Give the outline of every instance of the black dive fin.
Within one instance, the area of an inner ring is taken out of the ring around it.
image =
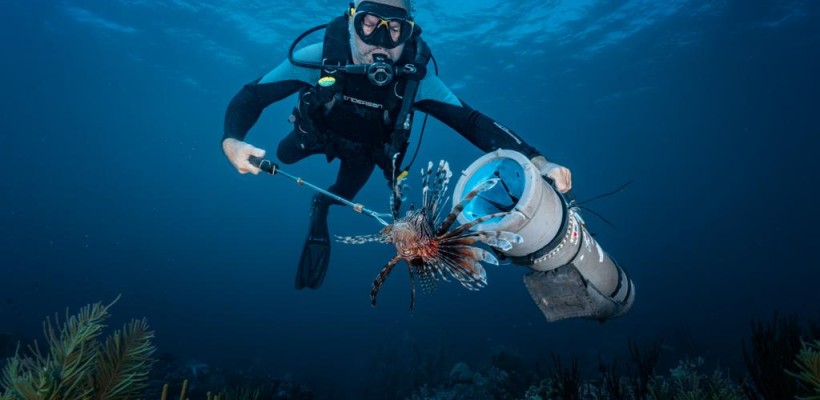
[[[318,289],[321,285],[325,277],[329,263],[330,255],[330,242],[328,237],[308,237],[303,249],[299,263],[296,277],[295,286],[298,290],[306,287],[312,289]]]
[[[309,232],[300,259],[295,282],[296,289],[302,289],[306,287],[312,289],[318,289],[321,285],[325,277],[329,262],[330,256],[330,237],[327,224],[327,215],[329,204],[324,196],[318,194],[313,197],[311,212]]]

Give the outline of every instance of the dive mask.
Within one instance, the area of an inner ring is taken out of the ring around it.
[[[408,11],[402,8],[369,1],[362,1],[357,8],[353,3],[350,4],[349,15],[353,20],[356,34],[365,44],[391,49],[404,43],[412,36],[414,28],[414,22]]]

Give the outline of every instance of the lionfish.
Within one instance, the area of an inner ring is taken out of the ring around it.
[[[385,226],[378,234],[359,236],[336,236],[341,243],[358,244],[373,242],[392,243],[398,252],[382,269],[373,282],[370,295],[372,306],[376,305],[376,297],[382,284],[399,261],[404,260],[409,268],[411,290],[410,309],[414,309],[415,293],[415,274],[419,277],[423,293],[435,292],[439,278],[447,283],[447,275],[453,277],[469,290],[477,290],[487,284],[486,272],[481,263],[498,265],[498,260],[492,252],[477,246],[480,242],[502,251],[509,250],[513,244],[522,242],[521,236],[511,232],[474,229],[484,222],[508,214],[504,211],[482,216],[460,226],[454,226],[457,217],[471,200],[497,183],[499,179],[490,179],[481,183],[466,195],[443,219],[441,211],[450,198],[445,196],[452,173],[447,162],[441,161],[434,172],[432,161],[422,171],[422,204],[419,210],[411,206],[403,218],[398,215],[404,186],[400,181],[394,185],[390,203],[394,223]]]

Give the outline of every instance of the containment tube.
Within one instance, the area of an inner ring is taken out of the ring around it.
[[[502,254],[514,264],[532,269],[524,277],[524,284],[535,302],[549,321],[580,317],[601,321],[622,315],[630,309],[634,300],[635,286],[623,270],[601,247],[588,231],[578,210],[567,205],[562,195],[543,179],[538,168],[523,155],[514,151],[500,149],[485,155],[474,162],[464,171],[458,181],[453,194],[453,201],[455,205],[469,192],[479,184],[490,179],[498,179],[498,184],[480,194],[464,208],[458,219],[461,224],[486,215],[503,211],[507,214],[481,224],[478,229],[514,232],[524,239]]]

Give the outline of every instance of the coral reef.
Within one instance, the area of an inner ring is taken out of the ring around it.
[[[152,361],[151,356],[155,350],[150,340],[155,336],[145,320],[134,320],[114,332],[103,341],[99,340],[105,327],[104,322],[109,316],[109,309],[117,300],[107,305],[98,303],[84,307],[75,315],[66,314],[65,322],[61,324],[58,317],[44,321],[44,330],[49,352],[42,351],[36,342],[30,346],[27,355],[16,354],[8,360],[3,371],[1,400],[89,399],[110,400],[124,400],[138,398],[145,388]]]
[[[468,384],[473,382],[473,373],[467,364],[463,362],[457,362],[452,369],[449,375],[449,379],[451,384]]]
[[[806,392],[811,393],[804,396],[798,396],[797,400],[820,400],[820,338],[811,343],[804,343],[800,351],[796,357],[797,372],[790,371],[786,371],[788,375],[798,380],[798,382]]]
[[[577,359],[564,360],[554,353],[546,363],[525,359],[509,348],[498,348],[484,360],[458,361],[442,347],[423,345],[409,338],[400,346],[385,346],[373,355],[356,399],[455,400],[480,399],[517,400],[777,400],[785,399],[820,400],[820,326],[811,323],[806,330],[795,317],[782,318],[776,314],[768,323],[752,321],[752,336],[741,344],[748,375],[740,383],[717,366],[710,373],[705,359],[696,355],[666,361],[678,361],[667,373],[656,372],[663,342],[659,340],[642,347],[632,340],[628,341],[628,362],[619,364],[617,359],[606,364],[600,354],[597,371],[581,368]],[[84,307],[75,315],[67,314],[62,323],[57,316],[44,322],[45,346],[41,347],[35,342],[22,352],[19,345],[6,362],[0,377],[0,400],[58,400],[77,399],[100,400],[155,399],[234,400],[314,400],[313,391],[298,383],[290,375],[272,376],[262,364],[226,369],[197,360],[178,360],[167,352],[154,359],[153,333],[145,320],[133,320],[104,338],[105,324],[114,301],[107,305],[98,303]]]
[[[684,357],[666,374],[659,374],[655,371],[660,355],[662,341],[656,341],[643,350],[633,341],[629,341],[630,364],[620,369],[616,360],[608,364],[601,361],[599,367],[600,377],[582,377],[576,361],[565,363],[556,355],[552,355],[552,367],[538,378],[529,375],[522,381],[531,380],[530,386],[522,390],[519,385],[510,386],[510,378],[513,374],[537,369],[506,362],[508,355],[493,355],[500,363],[475,371],[473,382],[438,386],[425,385],[412,396],[411,400],[451,400],[481,398],[537,400],[733,400],[750,399],[781,400],[785,399],[820,400],[820,327],[812,322],[807,330],[801,326],[796,317],[782,318],[777,315],[768,323],[752,321],[751,347],[743,343],[744,360],[748,368],[748,376],[739,383],[718,367],[710,373],[704,372],[706,361],[701,357]]]
[[[187,399],[220,400],[313,400],[313,394],[309,389],[296,383],[291,377],[275,378],[268,376],[246,374],[238,379],[205,363],[193,361],[179,363],[167,353],[154,360],[155,347],[151,343],[154,336],[145,319],[133,320],[102,340],[110,309],[119,298],[107,305],[97,303],[83,307],[75,316],[67,314],[63,323],[57,316],[44,322],[44,331],[47,347],[43,350],[35,341],[24,355],[19,350],[7,360],[0,381],[0,400],[78,400]],[[163,382],[182,382],[181,387],[171,387]],[[158,364],[159,368],[152,375],[152,367]]]
[[[264,385],[252,387],[253,386],[241,386],[227,389],[219,393],[215,393],[208,391],[201,395],[193,395],[189,390],[189,380],[184,380],[181,386],[177,399],[181,399],[228,400],[312,400],[313,396],[311,392],[303,387],[296,384],[290,379],[286,379],[281,381],[274,381]],[[171,389],[169,384],[163,384],[160,396],[160,400],[170,400],[174,398],[170,393]]]
[[[566,363],[558,355],[552,355],[552,365],[539,379],[534,373],[525,378],[530,382],[528,386],[512,385],[510,377],[517,372],[504,370],[492,365],[475,373],[473,382],[447,385],[435,387],[424,386],[412,396],[410,400],[510,399],[533,400],[630,400],[640,399],[661,400],[739,400],[745,397],[739,385],[733,382],[718,369],[709,375],[701,372],[705,362],[702,358],[680,360],[677,367],[670,370],[668,375],[655,374],[655,366],[659,357],[660,341],[653,343],[645,350],[641,350],[636,343],[629,341],[631,364],[624,375],[617,374],[617,361],[610,364],[601,363],[599,371],[602,376],[591,379],[583,379],[576,359]],[[530,369],[519,366],[510,369],[521,371]],[[457,365],[454,370],[463,368]],[[498,356],[504,358],[510,355]]]
[[[724,376],[718,368],[711,375],[706,375],[700,372],[705,362],[703,358],[699,357],[695,359],[687,358],[679,361],[678,367],[670,370],[669,376],[654,377],[647,387],[648,391],[648,398],[654,400],[741,400],[745,398],[743,391],[739,386]]]
[[[400,345],[391,344],[377,347],[367,361],[368,376],[364,377],[359,390],[356,394],[360,398],[376,398],[384,400],[403,400],[412,393],[426,385],[431,386],[438,386],[447,385],[449,380],[449,374],[455,363],[444,348],[440,346],[427,346],[407,337]]]
[[[761,399],[770,400],[793,399],[797,396],[806,396],[811,394],[807,389],[799,385],[797,380],[788,374],[787,370],[794,368],[796,357],[801,350],[802,340],[808,336],[809,340],[820,338],[820,330],[817,325],[811,324],[808,329],[804,329],[800,324],[796,316],[782,318],[776,313],[769,323],[752,321],[752,333],[749,349],[743,341],[743,357],[753,384],[748,384],[743,387],[748,398],[754,400]]]
[[[531,385],[537,382],[537,367],[530,366],[516,353],[506,348],[499,348],[494,351],[488,364],[480,366],[476,371],[471,370],[465,362],[455,362],[452,367],[449,380],[435,384],[425,384],[408,397],[412,400],[452,400],[485,399],[512,400],[519,398]]]

